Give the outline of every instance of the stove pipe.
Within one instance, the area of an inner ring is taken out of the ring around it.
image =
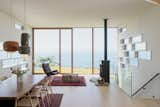
[[[107,61],[107,35],[108,37],[107,32],[108,28],[107,27],[107,23],[108,19],[104,19],[104,61]]]
[[[107,35],[108,37],[107,32],[108,28],[107,27],[107,23],[108,19],[104,19],[104,61],[103,59],[100,65],[100,75],[101,77],[104,81],[105,82],[109,83],[110,81],[110,61],[107,60]]]

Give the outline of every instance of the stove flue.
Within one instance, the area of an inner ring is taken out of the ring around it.
[[[108,33],[107,35],[108,31],[108,27],[107,26],[108,22],[107,24],[108,19],[104,19],[104,58],[101,63],[100,66],[100,76],[103,80],[105,82],[109,83],[110,81],[110,61],[107,59],[108,55],[107,57],[107,53],[108,49],[107,51],[108,45],[107,47]]]

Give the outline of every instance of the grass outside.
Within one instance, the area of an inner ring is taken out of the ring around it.
[[[92,74],[92,68],[73,68],[73,73],[76,74],[81,74],[85,75]],[[71,67],[61,67],[61,73],[71,73]],[[34,73],[39,73],[37,74],[44,73],[43,69],[35,69]],[[51,69],[54,70],[58,70],[59,72],[59,66],[56,66],[52,67],[51,65]],[[99,69],[95,68],[94,69],[94,74],[95,74],[99,73]]]

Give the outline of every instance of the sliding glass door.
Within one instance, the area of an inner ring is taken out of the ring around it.
[[[104,58],[104,28],[94,28],[94,73],[97,73],[95,74],[99,73],[100,69],[100,67],[99,67],[101,63],[101,62]]]
[[[88,74],[96,74],[100,72],[99,67],[99,66],[104,58],[104,28],[68,28],[66,29],[62,28],[59,28],[55,29],[33,29],[33,31],[34,37],[33,35],[34,40],[33,44],[34,48],[34,54],[33,52],[34,58],[34,73],[43,73],[42,67],[41,66],[43,62],[49,62],[52,68],[53,69],[57,69],[59,72],[64,73]],[[108,31],[108,44],[109,48],[108,49],[108,53],[111,65],[110,64],[111,72],[111,73],[116,71],[117,65],[117,35],[117,29],[115,28],[110,28]]]
[[[61,58],[61,73],[71,73],[71,54],[72,56],[71,51],[71,29],[64,29],[59,31],[61,31],[61,35],[60,33],[61,37],[61,54],[60,52]]]
[[[73,68],[74,66],[73,71],[74,73],[83,74],[92,74],[92,68],[91,70],[92,66],[92,29],[90,28],[74,28],[73,31]]]
[[[38,29],[40,30],[36,29],[38,30],[34,30],[34,73],[43,73],[42,67],[42,63],[45,62],[49,62],[53,70],[54,69],[59,69],[59,30],[55,29],[49,30],[51,29]]]
[[[113,78],[117,78],[118,74],[117,70],[118,66],[118,56],[117,58],[118,54],[118,47],[117,49],[118,43],[118,30],[115,28],[110,28],[108,31],[108,36],[109,34],[108,39],[108,47],[111,47],[109,48],[108,49],[108,58],[110,61],[110,67],[111,75]]]

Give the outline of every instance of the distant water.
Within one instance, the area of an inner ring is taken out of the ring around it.
[[[90,52],[90,54],[86,53],[74,53],[73,56],[74,61],[73,59],[73,61],[74,67],[85,68],[91,68],[92,66],[92,56]],[[62,53],[61,56],[61,65],[64,67],[71,67],[71,54],[69,53]],[[103,54],[101,53],[94,53],[94,66],[95,68],[99,68],[99,64],[100,66],[102,59],[103,61]],[[40,53],[35,55],[36,57],[34,58],[38,58],[38,56],[46,57],[51,56],[49,57],[54,56],[55,58],[55,62],[57,62],[57,65],[59,60],[58,57],[59,59],[58,53]],[[110,62],[110,67],[112,70],[113,71],[114,71],[116,62],[116,56],[113,52],[108,54],[109,56],[108,55]]]

